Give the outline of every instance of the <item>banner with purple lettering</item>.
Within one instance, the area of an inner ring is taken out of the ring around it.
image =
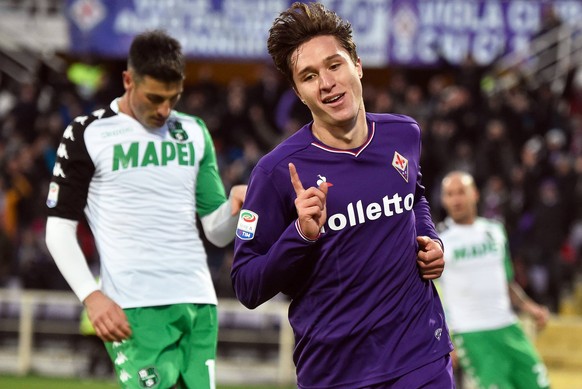
[[[418,66],[431,66],[444,61],[456,65],[471,55],[479,65],[489,64],[500,55],[526,49],[530,38],[542,28],[544,12],[549,8],[553,9],[562,21],[578,29],[582,18],[582,0],[479,0],[469,1],[447,0],[320,0],[326,5],[351,22],[358,51],[364,65],[368,67],[381,67],[389,65]],[[71,52],[75,54],[90,54],[109,57],[125,57],[134,35],[147,29],[162,28],[180,40],[187,57],[205,59],[225,59],[239,61],[268,59],[266,43],[269,28],[277,15],[291,4],[293,0],[176,0],[169,1],[150,0],[67,0],[67,16],[71,38]]]

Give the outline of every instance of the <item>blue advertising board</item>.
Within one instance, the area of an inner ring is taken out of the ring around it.
[[[530,38],[541,28],[545,8],[552,7],[563,21],[579,28],[582,17],[582,0],[433,0],[322,0],[326,5],[351,22],[358,51],[364,66],[379,67],[390,65],[432,66],[441,56],[453,64],[460,62],[470,54],[479,64],[486,65],[501,54],[526,49]],[[276,16],[293,2],[292,0],[67,0],[66,15],[69,22],[71,52],[75,54],[93,54],[109,57],[125,57],[133,37],[144,30],[162,28],[180,41],[188,57],[202,59],[224,59],[238,61],[268,59],[266,43],[269,28]]]

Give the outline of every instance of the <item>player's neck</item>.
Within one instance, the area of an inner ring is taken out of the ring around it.
[[[468,215],[468,216],[460,218],[457,218],[454,222],[459,225],[469,226],[473,224],[476,220],[476,215]]]
[[[120,112],[129,116],[133,118],[135,118],[135,116],[132,111],[129,105],[128,100],[127,91],[125,94],[118,99],[118,103],[119,111]]]
[[[311,129],[314,136],[320,141],[326,145],[338,149],[353,149],[361,146],[368,140],[368,127],[363,109],[362,109],[354,119],[354,120],[347,123],[334,126],[318,121],[314,121]]]

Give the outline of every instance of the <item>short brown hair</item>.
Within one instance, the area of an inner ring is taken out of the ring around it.
[[[176,82],[184,80],[185,59],[182,53],[180,43],[174,38],[170,36],[163,30],[152,30],[140,34],[135,37],[130,47],[128,59],[128,68],[132,68],[138,77],[149,76],[159,81],[166,82]]]
[[[269,31],[267,46],[269,52],[277,69],[294,85],[292,69],[292,55],[300,45],[317,36],[331,35],[335,37],[343,48],[347,51],[355,64],[358,59],[355,42],[353,40],[351,23],[343,20],[334,12],[325,8],[321,3],[305,3],[295,2],[277,17]]]

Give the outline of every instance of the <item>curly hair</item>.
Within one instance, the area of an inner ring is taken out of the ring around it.
[[[351,59],[356,63],[358,59],[355,42],[353,40],[351,23],[342,19],[334,12],[326,8],[320,3],[307,3],[295,2],[278,16],[270,29],[267,44],[268,51],[271,56],[276,67],[288,80],[294,86],[292,70],[293,66],[293,54],[300,45],[317,36],[331,35],[335,37],[343,48],[349,53]]]

